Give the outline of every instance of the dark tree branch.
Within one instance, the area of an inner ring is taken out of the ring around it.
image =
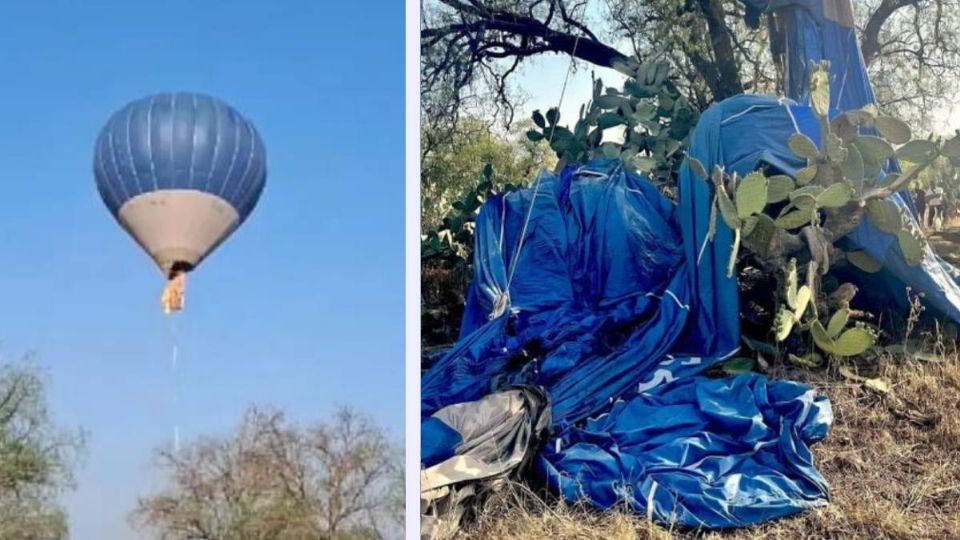
[[[477,34],[489,31],[500,32],[518,38],[528,38],[525,43],[513,46],[498,53],[487,52],[482,55],[497,58],[511,56],[526,57],[546,52],[570,54],[579,59],[604,67],[617,68],[619,64],[629,63],[630,58],[614,48],[600,41],[591,33],[575,34],[550,28],[541,21],[534,18],[501,12],[491,13],[485,18],[466,23],[451,24],[443,27],[421,30],[421,38],[426,45],[436,38],[442,38],[455,35],[461,32]],[[543,44],[536,46],[530,44],[537,40]]]
[[[868,66],[875,60],[880,53],[882,48],[879,38],[881,30],[889,18],[898,10],[904,7],[911,6],[915,7],[919,4],[919,0],[883,0],[876,10],[870,16],[864,28],[861,43],[861,49],[865,64]]]

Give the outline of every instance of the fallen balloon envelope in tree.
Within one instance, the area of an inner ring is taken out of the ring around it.
[[[94,161],[94,173],[99,194],[112,215],[155,262],[168,280],[161,301],[165,313],[182,309],[186,273],[194,269],[221,243],[248,218],[258,201],[266,181],[266,154],[263,142],[253,125],[230,106],[217,99],[199,94],[178,92],[153,95],[131,102],[111,116],[97,138]]]

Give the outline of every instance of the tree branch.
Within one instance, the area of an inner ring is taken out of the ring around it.
[[[861,46],[862,55],[866,66],[869,66],[877,57],[881,51],[882,47],[879,41],[880,32],[883,26],[892,15],[898,10],[907,6],[917,6],[920,0],[883,0],[876,10],[870,16],[864,28]]]

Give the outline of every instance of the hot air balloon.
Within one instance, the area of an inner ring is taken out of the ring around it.
[[[186,272],[194,269],[220,244],[249,217],[263,190],[266,178],[266,155],[264,145],[253,124],[224,102],[205,95],[178,92],[153,95],[132,102],[113,114],[100,132],[95,148],[94,175],[101,199],[117,221],[150,256],[168,280],[161,302],[166,314],[182,308]]]

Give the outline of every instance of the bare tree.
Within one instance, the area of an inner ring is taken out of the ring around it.
[[[427,0],[423,3],[421,84],[425,123],[455,122],[460,109],[487,106],[487,113],[512,121],[516,94],[508,83],[527,59],[546,54],[570,55],[592,65],[624,70],[635,63],[667,59],[685,87],[687,98],[700,107],[744,91],[776,92],[780,75],[769,51],[769,38],[766,24],[747,25],[744,4],[734,0],[598,0],[589,6],[587,0]],[[960,79],[960,0],[870,0],[854,2],[863,52],[881,104],[915,124],[929,127],[931,113],[947,104],[957,92],[956,80]]]
[[[48,415],[45,402],[44,381],[37,370],[26,364],[0,365],[0,538],[7,540],[57,539],[67,537],[66,514],[56,499],[65,490],[73,486],[73,471],[84,445],[84,434],[62,431],[54,426]]]
[[[339,410],[331,422],[300,428],[287,422],[282,413],[267,409],[251,408],[234,434],[228,438],[205,437],[176,452],[158,451],[159,466],[169,474],[169,487],[161,493],[141,499],[132,517],[139,527],[152,529],[160,539],[247,540],[353,539],[381,539],[398,532],[403,509],[397,507],[399,456],[383,430],[367,418],[348,409]]]

